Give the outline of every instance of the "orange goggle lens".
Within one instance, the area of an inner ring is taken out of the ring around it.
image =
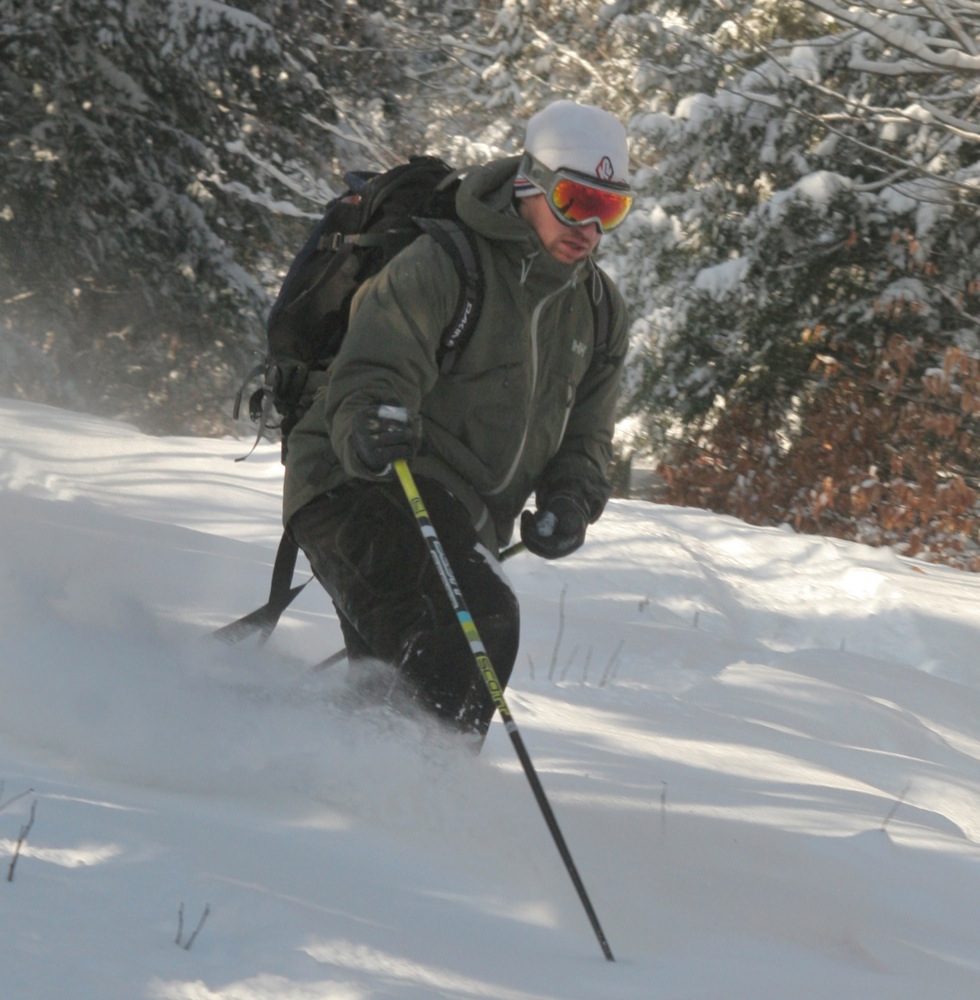
[[[596,222],[605,233],[623,222],[630,210],[633,198],[631,194],[592,186],[567,177],[559,177],[550,192],[550,203],[553,210],[565,224],[581,225]]]

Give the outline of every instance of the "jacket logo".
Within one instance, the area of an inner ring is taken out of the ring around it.
[[[575,339],[572,344],[572,351],[580,357],[584,357],[587,351],[587,345],[583,342]]]

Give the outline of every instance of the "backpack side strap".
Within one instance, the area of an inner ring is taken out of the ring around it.
[[[230,643],[237,642],[256,632],[260,634],[260,642],[264,642],[272,632],[283,612],[305,587],[309,580],[297,586],[291,586],[298,553],[298,547],[287,530],[282,535],[275,560],[268,602],[247,615],[212,632],[211,636]]]

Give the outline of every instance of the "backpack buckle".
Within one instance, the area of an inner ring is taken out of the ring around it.
[[[317,245],[317,250],[321,251],[328,250],[333,253],[337,253],[343,246],[345,242],[345,235],[340,231],[321,235]]]
[[[309,365],[300,361],[288,360],[272,360],[266,370],[263,390],[271,395],[278,411],[282,414],[284,407],[296,407],[301,402],[309,372]]]

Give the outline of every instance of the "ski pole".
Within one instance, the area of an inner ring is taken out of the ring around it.
[[[312,669],[315,673],[329,668],[343,661],[347,656],[346,646],[342,648],[315,664]],[[502,551],[499,556],[499,561],[502,562],[524,551],[526,547],[523,542],[517,542]]]
[[[510,737],[550,832],[584,908],[605,957],[609,961],[614,961],[614,957],[563,836],[557,821],[517,726],[504,698],[501,685],[483,644],[439,539],[406,461],[400,458],[394,462],[394,468],[418,523],[419,528],[474,657],[478,668]]]

